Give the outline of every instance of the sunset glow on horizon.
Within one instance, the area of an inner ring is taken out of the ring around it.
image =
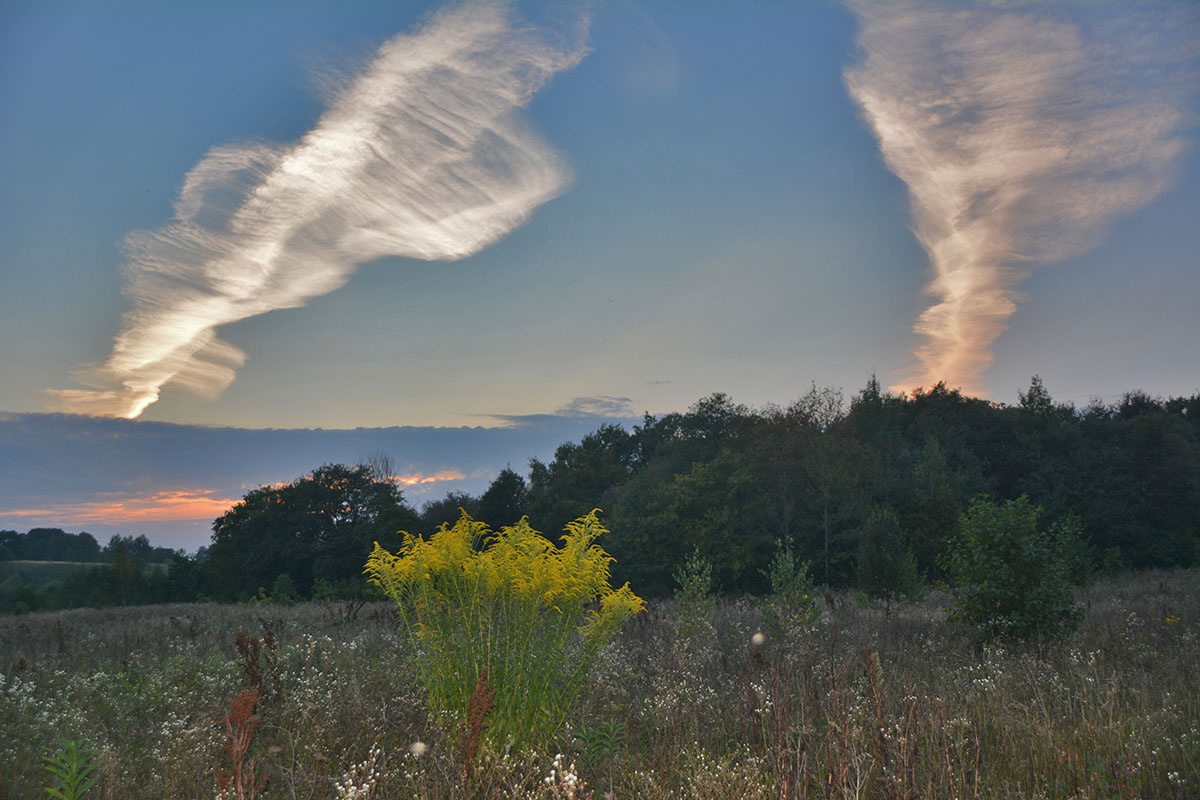
[[[0,509],[0,516],[35,519],[40,526],[79,528],[98,523],[117,525],[133,522],[167,522],[211,520],[227,512],[240,498],[221,498],[212,490],[157,491],[145,496],[128,496],[84,502],[56,504],[41,508],[13,509]]]

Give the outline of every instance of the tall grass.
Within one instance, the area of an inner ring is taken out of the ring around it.
[[[484,751],[464,786],[454,737],[443,730],[429,709],[390,604],[366,605],[354,619],[339,605],[304,604],[288,607],[189,605],[48,613],[0,619],[0,786],[9,798],[39,798],[46,781],[40,758],[63,740],[85,741],[95,748],[92,798],[212,798],[216,789],[214,767],[227,767],[225,719],[231,700],[252,682],[236,633],[257,639],[262,685],[271,687],[253,712],[260,717],[248,755],[268,778],[264,798],[332,798],[349,784],[363,798],[556,797],[569,763],[577,797],[681,798],[1194,798],[1200,793],[1200,687],[1196,673],[1200,626],[1200,570],[1146,573],[1100,582],[1077,596],[1085,610],[1079,629],[1058,645],[1027,649],[975,648],[965,631],[944,619],[948,598],[934,591],[919,605],[866,606],[843,594],[787,649],[755,644],[763,609],[755,599],[721,600],[702,636],[678,648],[671,602],[653,603],[598,654],[580,702],[550,748]]]

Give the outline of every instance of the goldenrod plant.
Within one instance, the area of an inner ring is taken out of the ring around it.
[[[469,697],[484,669],[496,695],[484,738],[502,746],[544,744],[569,716],[597,653],[628,620],[644,609],[644,602],[626,584],[614,591],[609,583],[612,558],[594,541],[606,532],[595,510],[567,525],[560,548],[532,528],[526,518],[496,533],[464,512],[455,525],[443,525],[428,539],[405,533],[402,547],[394,555],[376,544],[364,569],[371,583],[378,585],[395,603],[417,656],[417,670],[427,691],[431,710],[452,727],[461,725]]]

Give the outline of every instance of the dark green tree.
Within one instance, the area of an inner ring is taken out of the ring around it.
[[[251,596],[261,587],[270,588],[281,573],[290,575],[299,594],[309,596],[314,580],[321,578],[333,584],[348,579],[361,579],[362,568],[375,540],[394,551],[401,544],[400,530],[418,530],[424,524],[405,503],[395,482],[376,478],[369,466],[326,465],[283,487],[262,487],[248,493],[239,503],[215,521],[207,568],[219,593],[224,596]]]
[[[478,513],[480,499],[466,492],[456,491],[450,491],[442,498],[426,502],[422,507],[421,518],[425,522],[426,530],[431,532],[444,524],[453,525],[460,517],[463,510],[473,518],[483,519]]]
[[[507,466],[499,474],[480,498],[478,507],[479,519],[485,520],[495,529],[514,524],[525,514],[525,498],[527,490],[525,479]]]
[[[41,561],[94,562],[102,560],[100,548],[94,537],[88,533],[71,534],[58,528],[35,528],[22,535],[14,531],[0,531],[0,545],[11,554],[10,558]]]
[[[646,480],[638,480],[621,491],[613,516],[611,553],[617,560],[613,571],[620,581],[629,580],[644,593],[664,595],[672,590],[672,574],[690,552],[698,549],[701,556],[712,563],[717,584],[727,592],[760,587],[757,567],[770,552],[773,530],[758,501],[761,492],[751,469],[734,449],[724,449],[712,461],[695,463],[689,472],[658,481],[652,467],[645,472]]]
[[[150,562],[154,553],[154,549],[150,543],[148,537],[144,534],[136,537],[114,534],[104,548],[102,552],[107,561],[115,559],[118,553],[122,551],[135,560],[144,564]]]
[[[564,443],[557,448],[552,462],[544,463],[535,458],[529,463],[531,468],[524,510],[536,527],[555,539],[568,523],[596,508],[604,508],[610,491],[627,481],[634,472],[636,443],[629,432],[617,425],[605,425],[576,443]]]
[[[818,390],[814,385],[789,411],[804,422],[804,439],[798,465],[804,518],[800,525],[800,557],[813,562],[817,578],[827,586],[853,579],[854,548],[853,535],[865,512],[867,495],[863,490],[872,471],[871,453],[853,437],[851,428],[845,424],[845,411],[841,392],[828,388]]]
[[[188,602],[198,600],[205,590],[203,579],[203,571],[198,559],[188,556],[182,551],[178,551],[166,563],[166,599],[176,602]]]
[[[145,602],[143,574],[145,570],[145,562],[135,557],[124,543],[117,543],[112,550],[112,560],[109,568],[113,586],[113,594],[116,602],[123,605]]]
[[[914,555],[895,512],[889,508],[877,507],[867,517],[859,534],[858,547],[858,572],[859,588],[869,597],[890,602],[903,599],[915,599],[922,593],[924,583]]]
[[[981,497],[974,500],[961,518],[957,534],[950,541],[942,563],[950,579],[955,602],[950,617],[969,624],[980,640],[1052,640],[1070,633],[1079,621],[1079,611],[1072,599],[1070,551],[1072,544],[1062,530],[1043,530],[1038,527],[1041,510],[1024,497],[999,503]]]
[[[901,490],[894,495],[901,527],[906,531],[920,570],[936,574],[939,569],[937,560],[943,551],[945,542],[954,532],[960,516],[972,489],[980,485],[966,470],[952,466],[939,440],[933,436],[928,436],[919,450],[911,471],[903,480]]]

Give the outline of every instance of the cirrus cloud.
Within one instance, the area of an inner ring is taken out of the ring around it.
[[[845,72],[847,87],[877,139],[885,163],[909,187],[915,236],[929,256],[933,274],[926,291],[936,299],[913,327],[925,342],[915,351],[921,366],[893,389],[944,380],[974,393],[993,358],[991,347],[1022,300],[1018,287],[1033,269],[1075,256],[1097,246],[1111,222],[1148,204],[1171,186],[1195,118],[1200,19],[1196,7],[1177,4],[1060,4],[1001,2],[960,5],[929,2],[851,3],[860,23],[861,60]]]
[[[427,260],[457,260],[486,248],[526,221],[537,207],[564,191],[570,176],[564,160],[524,123],[517,112],[557,73],[575,66],[585,53],[582,28],[554,41],[547,32],[517,25],[501,5],[472,4],[437,14],[415,33],[398,35],[385,42],[362,72],[343,82],[314,128],[293,145],[257,144],[215,147],[187,175],[175,207],[175,220],[159,230],[132,233],[127,239],[127,293],[133,303],[106,364],[86,376],[97,388],[51,391],[62,409],[77,413],[135,418],[158,399],[163,386],[175,385],[210,398],[220,394],[234,379],[246,353],[217,337],[217,328],[274,310],[298,307],[345,284],[358,265],[392,255]]]

